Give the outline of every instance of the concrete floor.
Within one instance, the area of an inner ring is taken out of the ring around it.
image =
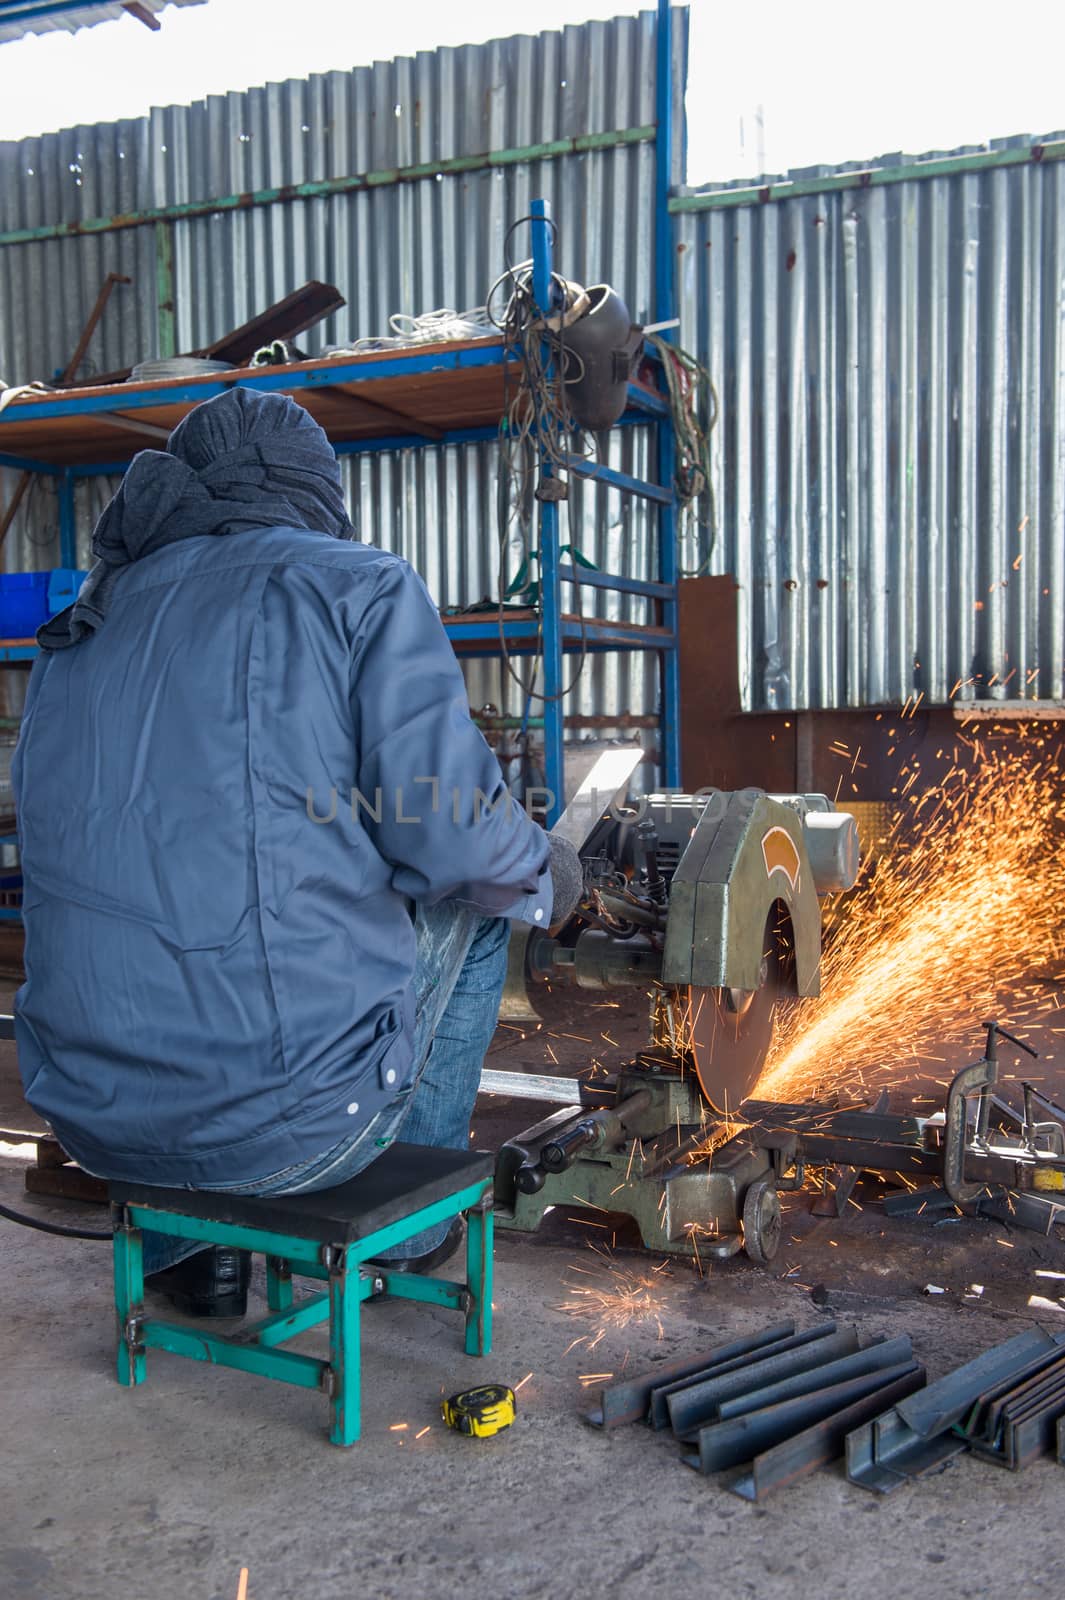
[[[897,1597],[1030,1593],[1055,1580],[1065,1468],[1043,1461],[1018,1476],[972,1458],[883,1500],[847,1484],[839,1469],[826,1470],[754,1507],[684,1467],[671,1440],[635,1425],[604,1436],[580,1422],[581,1373],[643,1369],[789,1315],[805,1326],[823,1317],[809,1291],[824,1284],[836,1316],[867,1334],[908,1332],[933,1377],[1006,1337],[1035,1316],[1027,1297],[1065,1290],[1035,1270],[1065,1270],[1061,1242],[987,1223],[891,1222],[868,1196],[840,1220],[817,1220],[803,1195],[789,1203],[785,1246],[769,1271],[739,1259],[700,1276],[618,1244],[613,1267],[650,1277],[656,1313],[607,1332],[595,1351],[567,1345],[598,1327],[561,1309],[583,1267],[610,1273],[588,1249],[590,1230],[555,1213],[535,1238],[503,1234],[497,1250],[496,1351],[485,1363],[463,1356],[457,1318],[387,1300],[367,1305],[364,1321],[364,1439],[348,1453],[327,1445],[325,1402],[315,1394],[153,1353],[146,1386],[132,1393],[115,1384],[108,1247],[32,1234],[0,1220],[6,1286],[1,1331],[4,1510],[0,1514],[0,1595],[6,1600],[233,1600],[242,1564],[250,1567],[249,1600],[331,1600],[491,1596],[498,1600],[663,1594],[781,1597],[814,1590],[826,1600],[885,1589]],[[449,1434],[438,1420],[440,1394],[486,1379],[520,1382],[517,1426],[489,1442]],[[23,1163],[9,1145],[0,1165],[2,1200],[99,1227],[101,1212],[23,1196]],[[0,1127],[30,1127],[30,1114],[18,1102],[9,1047],[0,1064]],[[478,1118],[478,1146],[533,1119],[495,1105]],[[493,1065],[542,1065],[542,1049],[500,1033]],[[931,1280],[949,1291],[932,1299],[921,1292]],[[1037,1314],[1065,1326],[1065,1307]],[[986,1286],[980,1299],[963,1298],[972,1282]],[[624,1017],[611,1031],[624,1044]]]

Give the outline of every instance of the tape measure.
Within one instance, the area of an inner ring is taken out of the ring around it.
[[[443,1419],[450,1428],[464,1435],[478,1437],[489,1437],[510,1426],[515,1421],[516,1403],[514,1391],[505,1385],[489,1384],[458,1393],[443,1401],[441,1407]]]

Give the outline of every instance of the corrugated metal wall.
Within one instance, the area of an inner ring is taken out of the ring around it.
[[[969,677],[1004,695],[1065,695],[1065,163],[1049,162],[676,216],[681,337],[710,367],[722,408],[712,441],[717,532],[710,570],[735,572],[740,586],[744,703],[754,709],[878,704],[919,692],[936,702]],[[145,121],[85,128],[0,147],[0,231],[649,124],[654,121],[654,15],[434,53],[154,112]],[[386,331],[389,312],[476,304],[500,266],[504,229],[538,193],[554,200],[566,272],[616,284],[638,316],[651,314],[652,143],[618,148],[174,223],[177,347],[197,347],[314,275],[338,283],[350,305],[306,339],[310,347]],[[142,229],[0,248],[0,373],[9,383],[61,370],[107,271],[129,272],[134,286],[117,290],[89,353],[99,371],[156,353],[154,230]],[[443,606],[494,593],[497,550],[493,446],[366,457],[346,465],[360,532],[414,560]],[[601,566],[652,575],[654,541],[643,509],[608,490],[576,487],[572,541]],[[589,661],[571,705],[585,714],[654,708],[654,665],[632,655]],[[54,489],[43,483],[6,543],[8,567],[42,566],[56,559]],[[611,460],[633,472],[647,471],[647,439],[631,430],[610,440]],[[471,698],[516,708],[495,664],[471,675]],[[109,486],[92,479],[77,489],[83,544]],[[674,55],[681,82],[687,13],[675,11]]]
[[[431,53],[155,111],[145,121],[74,130],[0,148],[0,231],[539,144],[583,134],[642,127],[654,122],[655,15],[641,16]],[[538,194],[551,198],[560,236],[560,266],[573,278],[614,283],[638,317],[651,318],[654,146],[646,141],[617,148],[192,219],[173,224],[177,349],[198,348],[313,277],[338,284],[349,305],[302,340],[309,349],[386,332],[390,312],[477,305],[502,267],[504,232]],[[0,374],[10,383],[60,371],[107,271],[127,272],[135,284],[117,290],[90,352],[97,372],[157,353],[154,230],[142,229],[0,248]],[[495,595],[498,553],[494,445],[347,460],[354,515],[363,537],[405,554],[422,572],[441,606]],[[598,565],[641,577],[657,575],[653,532],[644,510],[613,492],[576,486],[571,540]],[[570,705],[583,713],[654,708],[657,676],[653,663],[635,655],[589,658]],[[55,559],[55,492],[45,483],[6,541],[9,568],[41,566]],[[471,697],[521,709],[504,670],[489,664],[470,667]],[[647,441],[630,430],[610,441],[610,460],[630,472],[646,472]],[[77,489],[81,546],[111,486],[92,479]],[[688,12],[675,9],[675,126],[681,127]],[[640,617],[641,610],[595,597],[602,614]]]
[[[902,701],[915,692],[942,703],[960,680],[978,680],[962,693],[991,698],[1062,697],[1065,683],[1065,161],[1047,162],[758,203],[676,217],[683,338],[708,366],[721,401],[721,420],[712,440],[719,534],[713,569],[735,572],[740,588],[745,703],[756,708],[843,707]]]

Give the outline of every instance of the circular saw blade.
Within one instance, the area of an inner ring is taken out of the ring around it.
[[[776,940],[767,929],[767,953],[763,963],[763,980],[756,991],[690,988],[691,1046],[697,1079],[703,1094],[715,1113],[726,1117],[739,1109],[755,1087],[772,1041],[775,1007],[783,986],[783,971]]]

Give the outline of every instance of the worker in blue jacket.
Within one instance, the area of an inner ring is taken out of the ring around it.
[[[13,770],[23,866],[27,977],[15,1003],[18,1056],[27,1098],[84,1168],[103,1177],[263,1195],[329,1188],[361,1171],[393,1140],[465,1149],[484,1052],[495,1027],[511,917],[546,925],[571,911],[581,883],[573,849],[551,840],[510,798],[494,756],[470,718],[464,681],[426,587],[402,559],[353,539],[335,456],[320,427],[291,399],[238,387],[192,410],[162,450],[139,453],[93,535],[95,563],[74,606],[42,628]],[[188,1310],[221,1315],[245,1309],[247,1257],[146,1233],[145,1272]],[[459,1247],[462,1231],[442,1224],[393,1253],[427,1271]]]

